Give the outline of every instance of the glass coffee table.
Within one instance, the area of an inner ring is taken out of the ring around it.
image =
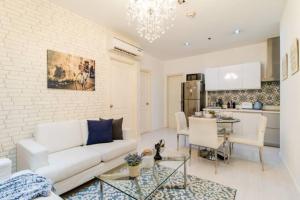
[[[163,160],[155,162],[154,166],[150,168],[141,168],[140,176],[136,178],[130,178],[128,175],[128,168],[126,162],[117,167],[103,174],[96,177],[100,182],[101,199],[104,199],[104,193],[105,193],[103,185],[106,184],[120,192],[125,195],[133,199],[140,200],[145,200],[150,198],[158,189],[162,188],[166,188],[170,189],[172,188],[181,189],[185,189],[187,185],[187,168],[186,164],[190,157],[186,155],[179,155],[181,156],[169,157],[163,157]],[[178,171],[182,166],[183,168],[182,185],[166,185],[167,180]],[[170,166],[171,168],[164,166],[166,165]]]

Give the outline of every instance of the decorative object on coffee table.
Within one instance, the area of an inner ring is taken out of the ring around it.
[[[143,168],[152,168],[154,165],[154,160],[153,151],[150,149],[144,149],[142,153],[143,159],[142,164]]]
[[[137,153],[133,153],[135,154],[129,154],[125,157],[125,161],[126,161],[128,165],[129,175],[131,178],[135,178],[139,176],[140,174],[140,165],[142,161],[142,156]]]
[[[157,160],[162,160],[162,158],[160,154],[162,150],[165,146],[165,141],[164,140],[160,140],[159,143],[155,144],[156,154],[154,157],[154,160],[159,161]]]

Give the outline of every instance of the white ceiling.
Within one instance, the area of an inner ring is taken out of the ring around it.
[[[166,32],[166,34],[151,44],[137,35],[134,25],[129,27],[126,16],[126,11],[128,0],[50,0],[53,2],[65,8],[69,9],[82,16],[90,19],[115,31],[137,40],[145,51],[154,56],[163,60],[173,59],[234,47],[261,42],[272,36],[279,36],[279,24],[281,16],[286,0],[187,0],[186,4],[178,7],[177,16],[172,29]],[[189,18],[184,15],[188,11],[196,11],[197,15],[194,19]],[[233,32],[237,28],[241,29],[241,35],[234,35]],[[184,46],[184,42],[190,42],[192,46],[188,47]],[[212,37],[212,40],[208,41],[207,37]]]

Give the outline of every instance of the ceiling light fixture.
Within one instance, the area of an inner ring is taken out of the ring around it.
[[[186,14],[186,16],[190,18],[194,18],[196,16],[196,12],[194,11],[188,11]]]
[[[234,32],[235,35],[239,35],[241,33],[240,29],[236,29]]]
[[[180,5],[186,3],[186,0],[178,0],[178,2]]]
[[[188,47],[192,45],[191,44],[190,42],[186,42],[185,41],[184,46]]]
[[[139,35],[147,40],[151,43],[157,39],[169,29],[173,26],[173,21],[175,20],[177,4],[181,4],[185,3],[185,0],[129,0],[127,14],[129,18],[129,24],[136,22],[136,29]]]

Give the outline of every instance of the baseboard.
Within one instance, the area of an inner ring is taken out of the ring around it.
[[[298,185],[298,184],[295,177],[294,173],[292,172],[288,166],[286,161],[283,157],[281,151],[279,152],[279,156],[287,170],[291,178],[294,183],[295,186],[298,191],[300,195],[300,185]]]
[[[142,133],[141,134],[141,135],[154,132],[157,131],[158,131],[168,128],[166,127],[162,127],[158,128],[152,129],[146,132]]]

